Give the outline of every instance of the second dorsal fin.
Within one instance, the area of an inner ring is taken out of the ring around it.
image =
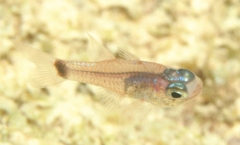
[[[139,58],[132,54],[128,52],[123,50],[119,50],[118,53],[121,58],[128,60],[141,60]]]
[[[93,61],[101,61],[106,60],[115,59],[114,55],[106,48],[102,45],[93,37],[88,33],[89,41],[89,45],[87,51],[88,54],[92,62]]]

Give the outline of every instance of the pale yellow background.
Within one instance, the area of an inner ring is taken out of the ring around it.
[[[33,0],[0,0],[0,145],[226,145],[240,145],[240,139],[240,14],[240,0],[234,0],[120,0]],[[28,74],[34,65],[23,56],[17,49],[12,40],[17,39],[34,47],[59,58],[73,60],[87,60],[86,50],[88,42],[87,32],[91,33],[95,38],[115,54],[119,48],[127,50],[143,60],[154,61],[172,67],[190,69],[202,79],[204,84],[203,94],[190,102],[171,108],[160,108],[151,112],[145,117],[133,123],[118,123],[117,115],[113,114],[105,115],[104,108],[98,101],[99,94],[91,86],[69,81],[50,87],[42,89],[36,89],[27,85]]]

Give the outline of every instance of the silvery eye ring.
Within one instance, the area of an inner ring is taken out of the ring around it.
[[[192,72],[186,69],[179,69],[177,70],[170,68],[168,69],[167,69],[163,72],[164,78],[171,82],[178,82],[180,81],[188,83],[189,82],[193,80],[194,80],[195,76]]]
[[[184,84],[180,82],[176,82],[169,84],[166,90],[167,95],[170,97],[178,99],[176,98],[185,98],[189,95],[187,93],[187,89],[185,85],[186,84]]]
[[[180,80],[185,82],[189,82],[193,80],[195,78],[194,74],[190,71],[186,69],[178,69],[177,71],[179,72],[180,76]]]

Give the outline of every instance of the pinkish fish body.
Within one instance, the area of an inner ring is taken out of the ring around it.
[[[105,48],[100,45],[91,37],[90,37],[92,45],[88,50],[92,58],[94,58],[94,62],[64,61],[66,60],[57,59],[43,52],[39,51],[21,43],[19,45],[21,50],[31,61],[35,63],[37,67],[32,72],[30,75],[30,85],[37,87],[44,87],[58,83],[68,79],[103,87],[107,90],[116,94],[122,97],[126,96],[141,101],[147,102],[161,107],[177,105],[187,101],[201,94],[202,86],[201,80],[191,72],[185,69],[173,69],[160,64],[142,61],[136,57],[128,53],[124,52],[122,54],[123,59],[117,59]]]

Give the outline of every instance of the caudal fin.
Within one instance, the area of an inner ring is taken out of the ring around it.
[[[31,72],[29,76],[29,82],[31,86],[36,87],[40,87],[40,88],[56,84],[61,82],[64,81],[64,78],[60,77],[57,72],[56,68],[54,67],[54,63],[56,59],[48,54],[33,48],[23,43],[19,42],[15,42],[15,43],[20,51],[31,61],[36,65],[36,69],[35,67]]]

